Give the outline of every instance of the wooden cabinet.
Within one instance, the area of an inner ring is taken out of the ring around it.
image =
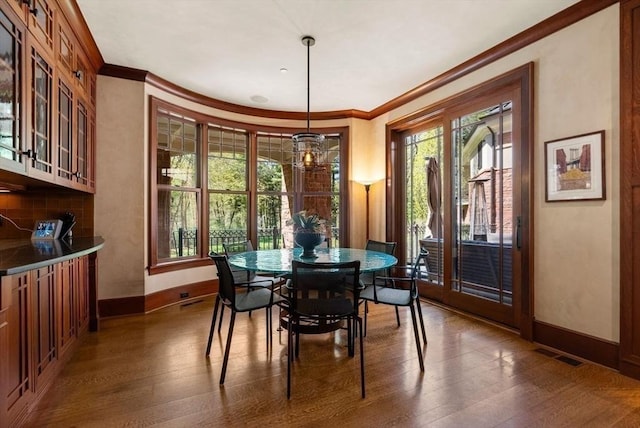
[[[19,425],[40,393],[49,386],[59,371],[65,358],[70,355],[79,335],[87,330],[89,322],[89,272],[88,255],[20,274],[2,277],[0,295],[0,372],[0,427]]]
[[[78,44],[65,21],[61,17],[58,22],[57,54],[58,86],[58,162],[57,183],[70,187],[91,192],[95,189],[94,155],[95,125],[95,75],[88,66],[88,62],[81,49],[77,48]]]
[[[14,420],[25,414],[28,402],[32,399],[33,391],[30,358],[30,351],[31,347],[29,321],[30,306],[29,299],[31,289],[30,284],[31,275],[27,273],[3,277],[1,282],[3,299],[2,308],[7,346],[2,348],[0,359],[3,374],[1,383],[3,388],[2,392],[3,408],[0,408],[0,421],[7,421]]]
[[[0,3],[0,45],[4,50],[0,56],[0,65],[3,71],[0,76],[1,87],[10,89],[9,96],[0,100],[0,169],[87,192],[95,192],[95,106],[96,74],[80,43],[62,14],[57,14],[55,0],[5,0]]]

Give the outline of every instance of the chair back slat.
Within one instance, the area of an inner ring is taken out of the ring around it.
[[[384,242],[372,240],[368,240],[365,247],[366,250],[376,251],[385,253],[390,255],[394,254],[396,246],[396,242]]]
[[[229,256],[233,254],[250,251],[254,250],[253,246],[250,240],[245,241],[230,243],[223,243],[223,247],[226,255]]]
[[[223,243],[223,247],[225,254],[228,258],[231,255],[254,250],[253,246],[250,240],[245,241],[230,243]],[[234,278],[237,282],[248,282],[252,280],[255,276],[255,272],[250,271],[241,269],[235,269],[231,266],[231,271]]]
[[[309,263],[292,260],[292,273],[290,285],[291,299],[290,304],[295,312],[298,299],[314,299],[318,300],[347,299],[352,300],[355,308],[357,308],[357,294],[359,290],[360,261],[356,261],[341,263]]]
[[[365,247],[366,250],[375,251],[381,252],[386,254],[393,255],[395,251],[397,244],[396,242],[385,242],[373,240],[368,240]],[[386,276],[390,276],[391,270],[389,268],[374,272],[362,273],[361,278],[362,282],[366,285],[375,284],[375,277],[381,275]]]

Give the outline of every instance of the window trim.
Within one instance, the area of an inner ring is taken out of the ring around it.
[[[150,95],[149,100],[149,134],[148,171],[149,187],[148,203],[149,209],[148,220],[148,271],[150,275],[210,265],[211,261],[208,256],[208,246],[201,245],[197,255],[168,261],[158,260],[157,241],[158,220],[157,215],[158,204],[157,195],[159,189],[156,176],[157,162],[157,140],[156,123],[159,109],[193,119],[199,127],[207,124],[246,130],[250,134],[249,143],[248,160],[250,164],[248,193],[249,197],[249,215],[254,220],[257,216],[257,208],[252,200],[258,197],[253,178],[257,147],[255,135],[259,133],[272,133],[293,134],[303,130],[299,128],[289,128],[238,122],[204,114],[171,103]],[[316,132],[327,134],[339,134],[341,139],[340,147],[341,171],[340,192],[341,216],[340,220],[341,228],[342,246],[349,246],[350,239],[349,216],[349,141],[350,129],[348,125],[341,127],[326,127],[312,128]],[[200,196],[199,205],[199,226],[208,221],[209,195],[206,164],[207,158],[203,151],[206,147],[207,136],[206,127],[202,127],[198,136],[199,152],[200,182],[198,187]],[[208,242],[207,237],[208,233],[205,227],[199,227],[198,237],[201,243]],[[252,220],[248,226],[249,238],[254,239],[253,235],[258,233]]]

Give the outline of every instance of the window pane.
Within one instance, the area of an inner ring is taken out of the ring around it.
[[[247,165],[248,135],[245,131],[216,127],[210,125],[208,131],[207,149],[208,157],[208,182],[210,190],[247,190]]]
[[[247,207],[248,203],[246,193],[209,193],[209,250],[220,253],[224,252],[222,245],[223,243],[244,241],[248,239],[247,227],[248,215]]]
[[[198,200],[196,192],[192,192],[173,190],[158,190],[158,224],[157,239],[158,259],[167,259],[198,255],[197,227],[198,223]]]
[[[443,186],[440,174],[443,155],[443,126],[436,126],[406,137],[405,142],[406,160],[405,175],[407,194],[407,200],[406,223],[408,227],[407,232],[407,260],[413,261],[420,250],[420,242],[424,240],[433,240],[436,248],[441,247],[442,231],[443,232],[441,198]],[[441,252],[434,252],[431,256],[434,261],[434,282],[441,283],[441,272],[438,261],[441,256]]]
[[[292,248],[292,226],[285,224],[290,217],[289,202],[289,197],[282,195],[258,195],[258,242],[257,249]]]
[[[511,105],[511,101],[507,102],[460,117],[458,121],[459,127],[452,126],[454,149],[454,204],[454,246],[452,289],[509,305],[511,304],[511,285],[512,188]]]
[[[285,192],[293,190],[293,169],[291,161],[291,151],[292,145],[290,137],[285,137],[277,135],[258,135],[258,153],[257,186],[258,192]]]
[[[157,184],[195,188],[198,182],[197,125],[173,117],[169,118],[159,116],[157,123],[157,138],[158,142],[157,155]]]
[[[303,198],[303,210],[312,213],[317,213],[321,219],[325,220],[325,232],[328,240],[333,239],[332,234],[332,227],[337,226],[337,222],[333,215],[333,198],[331,195],[323,196],[305,196]]]

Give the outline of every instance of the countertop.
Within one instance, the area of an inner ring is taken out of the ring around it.
[[[29,239],[13,240],[0,240],[0,276],[15,274],[36,269],[68,260],[74,258],[83,256],[99,250],[104,246],[104,239],[99,236],[82,238],[78,237],[74,237],[70,241],[64,240],[49,240],[33,241]]]

